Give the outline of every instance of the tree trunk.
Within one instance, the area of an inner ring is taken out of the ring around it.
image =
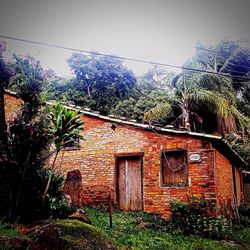
[[[190,116],[188,110],[185,110],[183,115],[184,117],[184,124],[183,124],[186,129],[190,130]]]
[[[189,104],[188,91],[187,89],[185,76],[185,72],[184,70],[183,76],[184,92],[182,94],[182,114],[183,120],[182,118],[183,124],[181,125],[185,127],[184,128],[188,129],[189,132],[190,130],[190,120],[189,107],[190,109]]]
[[[47,184],[43,195],[43,207],[44,205],[46,196],[48,192],[51,182],[53,173],[54,173],[55,164],[57,157],[57,156],[59,152],[57,150],[52,164],[51,170]]]
[[[88,84],[86,84],[87,88],[87,93],[89,98],[91,98],[90,85]]]
[[[188,107],[185,107],[185,103],[182,108],[182,123],[181,125],[189,131],[190,131],[190,116],[189,112]]]
[[[23,182],[25,182],[25,179],[26,169],[28,165],[30,159],[31,153],[31,151],[29,151],[29,152],[26,159],[23,170],[22,177],[20,181],[19,189],[18,189],[15,205],[15,210],[17,210],[17,208],[18,208],[21,195],[22,191]]]

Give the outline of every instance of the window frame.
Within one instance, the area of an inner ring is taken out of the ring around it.
[[[188,186],[188,160],[187,156],[188,154],[187,149],[183,148],[180,148],[176,149],[171,149],[161,150],[160,153],[160,183],[161,187],[176,188],[183,188]],[[168,153],[175,152],[183,152],[184,154],[184,162],[186,165],[186,181],[185,183],[181,185],[175,184],[167,184],[163,182],[164,169],[163,160],[163,154],[170,152]]]
[[[63,147],[63,151],[79,151],[81,149],[80,142],[81,141],[80,138],[77,138],[77,140],[79,144],[79,146],[75,145],[70,145],[64,148]]]

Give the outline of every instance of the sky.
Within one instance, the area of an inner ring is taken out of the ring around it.
[[[34,41],[54,44],[79,49],[104,53],[181,66],[185,61],[195,53],[195,47],[198,42],[205,44],[215,44],[227,37],[235,40],[244,39],[250,42],[250,18],[249,14],[250,6],[250,0],[132,0],[70,0],[0,0],[0,35],[15,37]],[[40,60],[45,69],[52,68],[59,76],[66,76],[70,74],[66,60],[73,53],[69,51],[7,40],[5,38],[9,50],[22,55],[29,53]],[[130,68],[137,74],[145,72],[149,66],[148,64],[125,62],[126,66]]]

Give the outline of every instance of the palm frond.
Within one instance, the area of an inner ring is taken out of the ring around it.
[[[238,110],[233,106],[231,106],[230,109],[230,111],[232,114],[236,119],[239,125],[241,130],[244,131],[244,130],[247,126],[248,128],[250,124],[250,119],[244,115]]]
[[[229,109],[230,105],[227,99],[225,99],[220,93],[209,91],[211,90],[198,89],[194,89],[191,94],[190,92],[189,98],[194,100],[194,101],[198,103],[202,103],[206,104],[207,108],[211,110],[211,111],[215,111],[219,117],[223,119],[227,119],[229,115]]]
[[[164,116],[166,116],[172,114],[172,108],[170,103],[166,103],[162,104],[159,104],[145,113],[144,118],[145,121],[149,123],[153,123],[152,122],[161,118]]]

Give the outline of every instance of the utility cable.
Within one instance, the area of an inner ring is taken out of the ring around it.
[[[171,64],[154,62],[152,61],[144,60],[133,58],[121,56],[117,56],[104,53],[97,52],[84,50],[75,48],[58,45],[53,44],[49,43],[33,41],[25,39],[14,37],[2,35],[0,33],[0,38],[18,41],[33,44],[39,45],[56,48],[66,50],[70,50],[70,51],[83,53],[95,55],[100,56],[105,56],[118,59],[132,61],[142,63],[167,67],[185,70],[188,71],[198,72],[205,73],[213,75],[217,75],[236,78],[241,80],[250,81],[250,78],[235,76],[230,74],[215,72],[210,71],[201,69],[197,69],[193,68],[180,66]]]

